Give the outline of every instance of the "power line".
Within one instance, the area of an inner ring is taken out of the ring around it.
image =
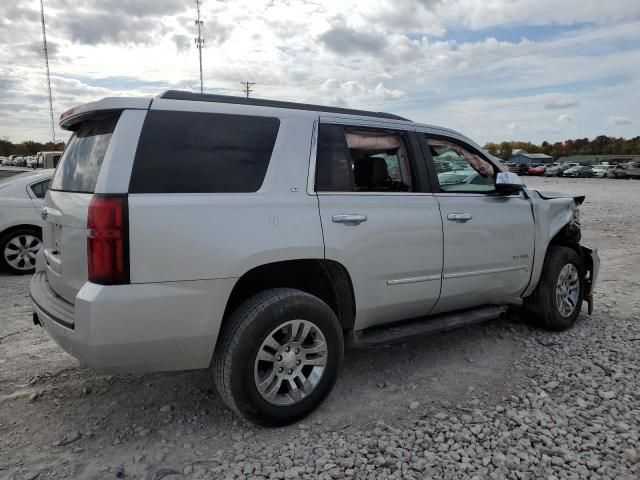
[[[244,87],[243,91],[248,99],[250,97],[250,93],[254,90],[250,88],[254,85],[255,85],[255,82],[251,82],[247,81],[245,82],[240,82]]]
[[[52,139],[54,143],[56,142],[55,133],[55,126],[53,109],[51,84],[50,77],[50,73],[48,55],[48,51],[46,39],[46,33],[43,0],[40,0],[41,8],[41,21],[42,25],[43,47],[44,58],[45,58],[46,75],[48,90],[50,115],[51,127]]]
[[[200,87],[201,95],[203,92],[203,79],[202,56],[202,49],[205,45],[205,41],[202,35],[202,28],[203,22],[200,18],[200,8],[203,0],[195,0],[197,15],[195,22],[197,29],[198,35],[195,39],[195,44],[198,49],[199,53],[199,61],[200,83]]]

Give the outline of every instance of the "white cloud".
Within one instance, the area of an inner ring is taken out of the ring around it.
[[[606,123],[609,125],[615,125],[619,126],[626,125],[630,125],[633,123],[631,119],[627,117],[621,116],[607,116],[606,119]]]
[[[640,4],[637,0],[583,1],[519,0],[372,0],[364,3],[353,0],[239,0],[232,2],[204,2],[202,15],[207,46],[202,53],[206,91],[240,95],[240,81],[255,81],[255,96],[385,110],[424,122],[444,125],[461,130],[480,141],[497,141],[517,135],[532,140],[557,140],[567,136],[638,135],[626,120],[634,118],[640,106]],[[70,0],[53,0],[45,3],[52,52],[51,63],[56,116],[72,105],[109,95],[153,95],[166,88],[196,89],[199,83],[193,3],[180,0],[142,0],[134,5],[124,0],[88,0],[79,7]],[[0,19],[0,110],[11,114],[0,115],[0,137],[47,139],[49,128],[43,62],[38,46],[40,35],[37,8],[15,2]],[[591,25],[541,41],[500,41],[491,37],[466,42],[452,40],[454,32],[496,26],[518,29],[520,25],[572,25],[590,21]]]
[[[575,121],[576,120],[575,117],[569,114],[563,113],[564,114],[560,114],[557,119],[557,122],[562,123],[571,123]]]

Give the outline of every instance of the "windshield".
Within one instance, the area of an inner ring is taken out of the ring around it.
[[[57,167],[51,186],[51,190],[85,193],[93,193],[104,157],[120,114],[111,114],[93,118],[82,123],[71,138]]]

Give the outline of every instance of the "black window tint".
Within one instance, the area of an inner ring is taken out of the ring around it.
[[[344,134],[342,127],[336,125],[320,124],[318,135],[317,155],[316,178],[316,191],[339,191],[346,192],[354,190],[354,186],[351,160],[345,143]]]
[[[268,117],[169,111],[150,111],[145,121],[134,162],[129,191],[133,193],[206,193],[229,192],[255,192],[260,188],[264,179],[279,129],[279,119]]]
[[[54,175],[51,185],[52,190],[93,193],[104,157],[119,117],[119,113],[93,118],[84,122],[79,126],[70,140],[64,152]]]
[[[45,197],[47,192],[50,187],[51,181],[51,179],[47,179],[47,180],[31,185],[31,189],[37,198],[41,199]]]

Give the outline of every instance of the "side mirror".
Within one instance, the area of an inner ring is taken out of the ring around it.
[[[496,177],[495,188],[499,193],[510,193],[522,191],[525,187],[519,176],[514,173],[510,172],[499,172]]]

